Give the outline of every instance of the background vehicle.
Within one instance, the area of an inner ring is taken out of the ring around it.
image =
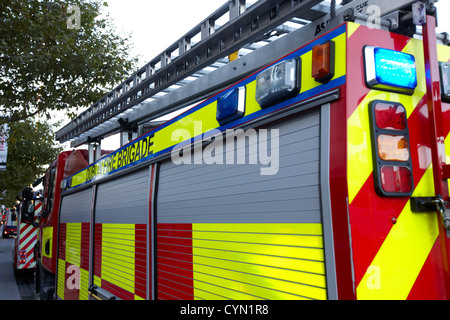
[[[17,219],[16,208],[10,208],[6,210],[6,220],[5,224],[3,228],[2,237],[5,238],[16,236],[17,232]]]
[[[6,221],[6,207],[2,205],[1,207],[0,214],[0,226],[4,224]]]

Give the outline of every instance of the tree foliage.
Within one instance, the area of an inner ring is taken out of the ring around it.
[[[45,122],[36,122],[32,120],[22,120],[10,124],[8,144],[8,151],[7,172],[0,172],[0,195],[5,199],[1,202],[8,206],[12,206],[15,202],[18,193],[38,179],[61,151],[61,147],[57,146],[54,141],[53,127]]]
[[[128,36],[118,35],[109,17],[102,18],[101,11],[108,4],[98,0],[0,0],[0,114],[8,115],[11,121],[23,120],[36,115],[51,117],[53,110],[63,110],[73,116],[79,108],[88,107],[103,97],[105,93],[121,82],[134,69],[137,59],[127,56],[131,45]],[[73,8],[79,8],[80,16]]]

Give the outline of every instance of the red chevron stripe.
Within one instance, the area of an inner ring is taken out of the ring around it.
[[[20,250],[24,250],[28,251],[33,247],[34,247],[35,244],[37,239],[37,233],[34,233],[34,234],[29,242],[23,246]]]

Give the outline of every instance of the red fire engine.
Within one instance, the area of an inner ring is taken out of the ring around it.
[[[34,251],[37,240],[38,220],[42,210],[42,202],[37,193],[33,192],[31,188],[25,188],[22,193],[22,201],[16,206],[17,216],[17,233],[13,250],[13,267],[15,271],[24,270],[34,270],[36,265],[34,254]]]
[[[60,299],[450,299],[448,215],[450,170],[445,160],[450,156],[450,49],[447,35],[435,33],[435,1],[413,1],[355,0],[338,7],[319,1],[258,1],[251,5],[242,0],[234,0],[225,5],[180,40],[58,133],[59,141],[72,140],[72,146],[98,140],[116,130],[125,132],[182,107],[189,106],[184,112],[77,171],[64,172],[64,161],[56,160],[46,177],[44,212],[41,217],[41,263],[47,274],[41,282],[42,292],[54,288],[54,293],[41,295]],[[220,28],[214,22],[228,12],[231,20]],[[191,47],[190,38],[199,31],[202,40]],[[153,101],[145,100],[161,90],[166,93]],[[237,57],[224,62],[221,58],[238,51]],[[375,5],[378,16],[369,14]],[[194,74],[194,81],[183,80]]]
[[[73,152],[69,151],[61,153],[48,168],[43,179],[44,192],[43,197],[43,204],[40,212],[36,212],[35,215],[39,220],[39,226],[37,243],[35,247],[36,273],[36,296],[41,299],[50,299],[54,293],[54,275],[56,271],[56,266],[57,246],[54,242],[58,234],[58,214],[60,198],[60,183],[62,179],[80,170],[88,165],[87,158],[87,152],[79,150]]]

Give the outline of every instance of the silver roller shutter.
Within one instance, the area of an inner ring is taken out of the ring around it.
[[[176,165],[171,161],[164,162],[161,166],[159,181],[157,205],[158,223],[191,223],[200,222],[204,223],[235,222],[321,222],[319,183],[319,150],[320,114],[316,112],[305,117],[293,119],[282,123],[273,124],[264,129],[279,129],[280,140],[279,157],[279,172],[274,175],[260,175],[262,164],[222,165]]]
[[[149,176],[148,170],[145,170],[127,175],[99,185],[97,193],[95,216],[95,223],[121,223],[146,224],[148,220]]]
[[[89,223],[91,218],[91,211],[93,194],[92,188],[88,188],[79,192],[62,197],[61,212],[60,223]]]

